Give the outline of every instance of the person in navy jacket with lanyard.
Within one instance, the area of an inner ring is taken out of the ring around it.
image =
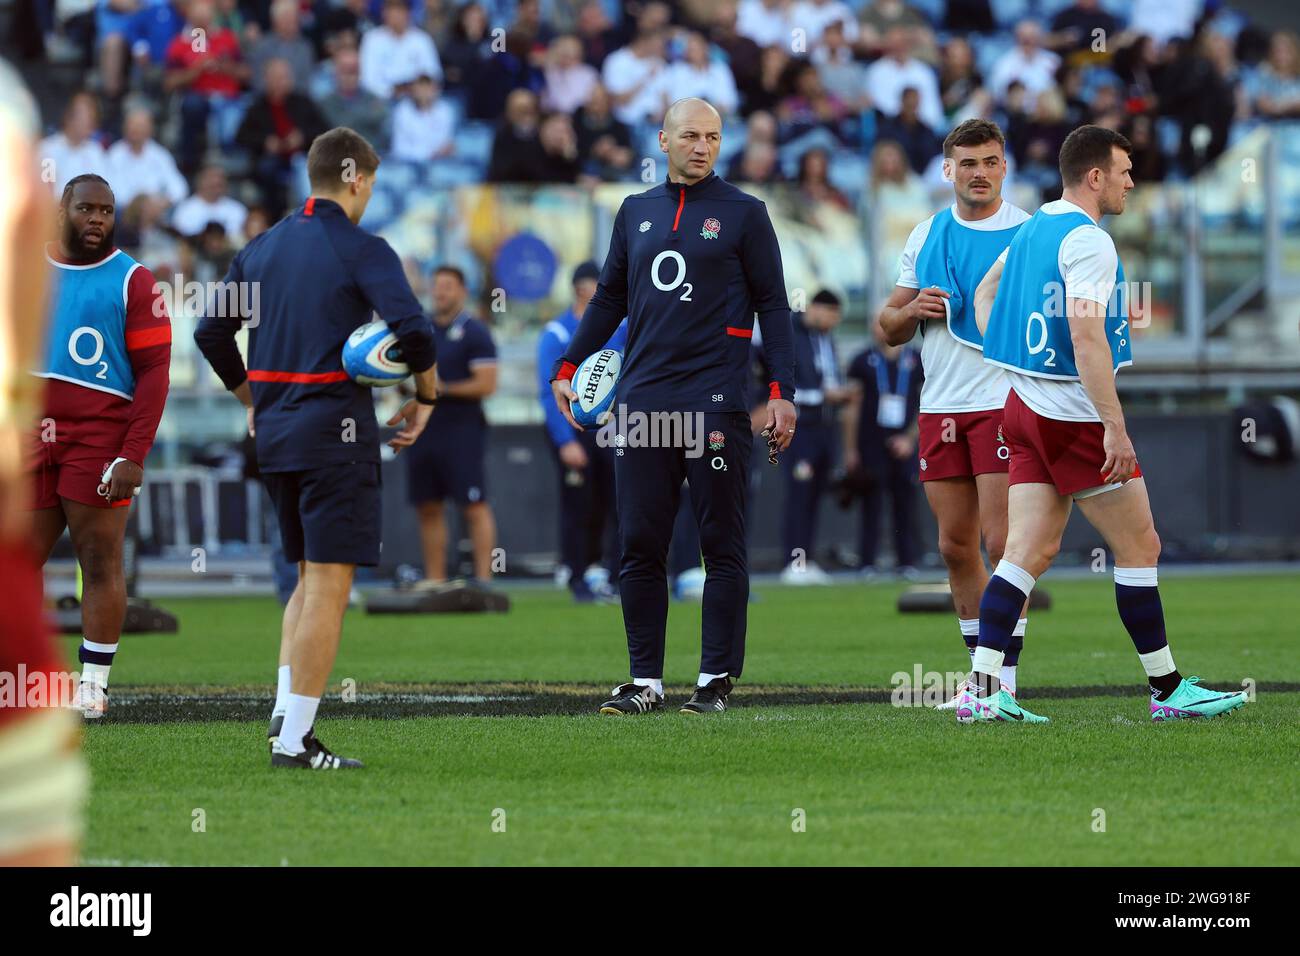
[[[1131,145],[1123,135],[1099,126],[1081,126],[1068,136],[1059,153],[1064,196],[1045,205],[1025,224],[976,289],[976,318],[984,337],[984,362],[1007,370],[1010,387],[1002,422],[1010,454],[1007,545],[981,600],[979,633],[971,680],[955,711],[959,722],[1046,722],[1047,718],[1026,712],[1001,686],[998,672],[1020,609],[1056,554],[1074,503],[1104,539],[1114,561],[1115,598],[1120,617],[1136,648],[1150,687],[1150,715],[1153,721],[1216,716],[1245,704],[1246,692],[1213,692],[1180,675],[1169,648],[1156,576],[1160,545],[1145,484],[1117,394],[1115,373],[1132,362],[1132,330],[1124,271],[1111,236],[1098,225],[1103,216],[1122,214],[1132,185]]]
[[[912,346],[887,346],[878,320],[873,326],[876,344],[853,357],[846,374],[854,391],[843,420],[844,466],[847,473],[861,472],[869,479],[863,496],[859,544],[860,568],[869,575],[875,566],[885,494],[890,498],[896,571],[900,576],[914,577],[918,551],[915,518],[918,477],[916,417],[924,378],[919,350]]]

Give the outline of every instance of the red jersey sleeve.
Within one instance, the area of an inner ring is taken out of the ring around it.
[[[141,266],[132,273],[127,285],[127,311],[124,331],[126,344],[135,379],[135,389],[128,420],[127,433],[120,456],[142,466],[152,445],[164,408],[169,386],[169,372],[171,353],[171,325],[165,299],[150,270]]]

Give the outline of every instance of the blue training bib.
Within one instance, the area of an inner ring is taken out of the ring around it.
[[[125,335],[127,281],[138,263],[118,249],[102,262],[89,266],[54,265],[51,293],[51,320],[44,365],[35,372],[41,377],[58,379],[131,399],[134,393],[135,381],[126,346]]]
[[[1095,224],[1084,212],[1046,214],[1040,209],[1026,222],[1011,243],[984,338],[984,358],[988,362],[1033,376],[1066,380],[1079,380],[1066,311],[1065,280],[1059,265],[1059,250],[1064,239],[1078,226]],[[1117,261],[1114,289],[1107,305],[1106,330],[1114,371],[1133,362],[1123,266]]]
[[[951,293],[947,303],[947,326],[953,337],[964,344],[977,349],[983,349],[983,339],[977,327],[974,310],[974,294],[979,284],[998,257],[1009,245],[1024,223],[1000,230],[981,230],[965,227],[958,223],[949,208],[935,214],[925,241],[917,256],[915,270],[920,288],[937,287]]]

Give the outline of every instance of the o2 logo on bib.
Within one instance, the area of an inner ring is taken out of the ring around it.
[[[1044,367],[1055,367],[1056,349],[1047,346],[1048,336],[1048,329],[1045,316],[1040,312],[1036,311],[1030,314],[1026,328],[1026,345],[1030,355],[1036,355],[1045,351],[1047,354],[1043,362]],[[1035,329],[1036,324],[1041,332],[1036,343],[1034,340]]]
[[[101,367],[95,374],[95,378],[103,380],[107,377],[108,363],[102,360],[104,345],[103,335],[97,330],[91,327],[82,326],[73,331],[68,340],[68,348],[69,354],[73,361],[80,365],[89,367],[97,364]],[[93,350],[89,356],[82,354],[81,340],[85,337],[90,337],[93,342]]]
[[[664,250],[654,258],[651,268],[651,276],[654,286],[661,291],[672,292],[680,287],[684,286],[683,294],[678,298],[684,302],[690,302],[693,289],[692,283],[684,281],[686,274],[686,264],[683,256],[675,250]],[[661,267],[665,260],[671,260],[675,265],[675,274],[671,282],[665,283],[661,275]]]

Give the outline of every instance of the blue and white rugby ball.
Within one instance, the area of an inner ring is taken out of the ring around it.
[[[585,427],[600,426],[614,403],[616,388],[621,369],[622,355],[616,350],[607,348],[592,354],[579,365],[570,383],[578,398],[570,402],[571,412],[576,422]]]
[[[407,378],[410,374],[409,366],[404,362],[400,344],[396,336],[383,320],[375,320],[356,329],[349,337],[343,349],[342,358],[344,370],[351,379],[361,385],[376,387],[385,387],[395,385]]]

